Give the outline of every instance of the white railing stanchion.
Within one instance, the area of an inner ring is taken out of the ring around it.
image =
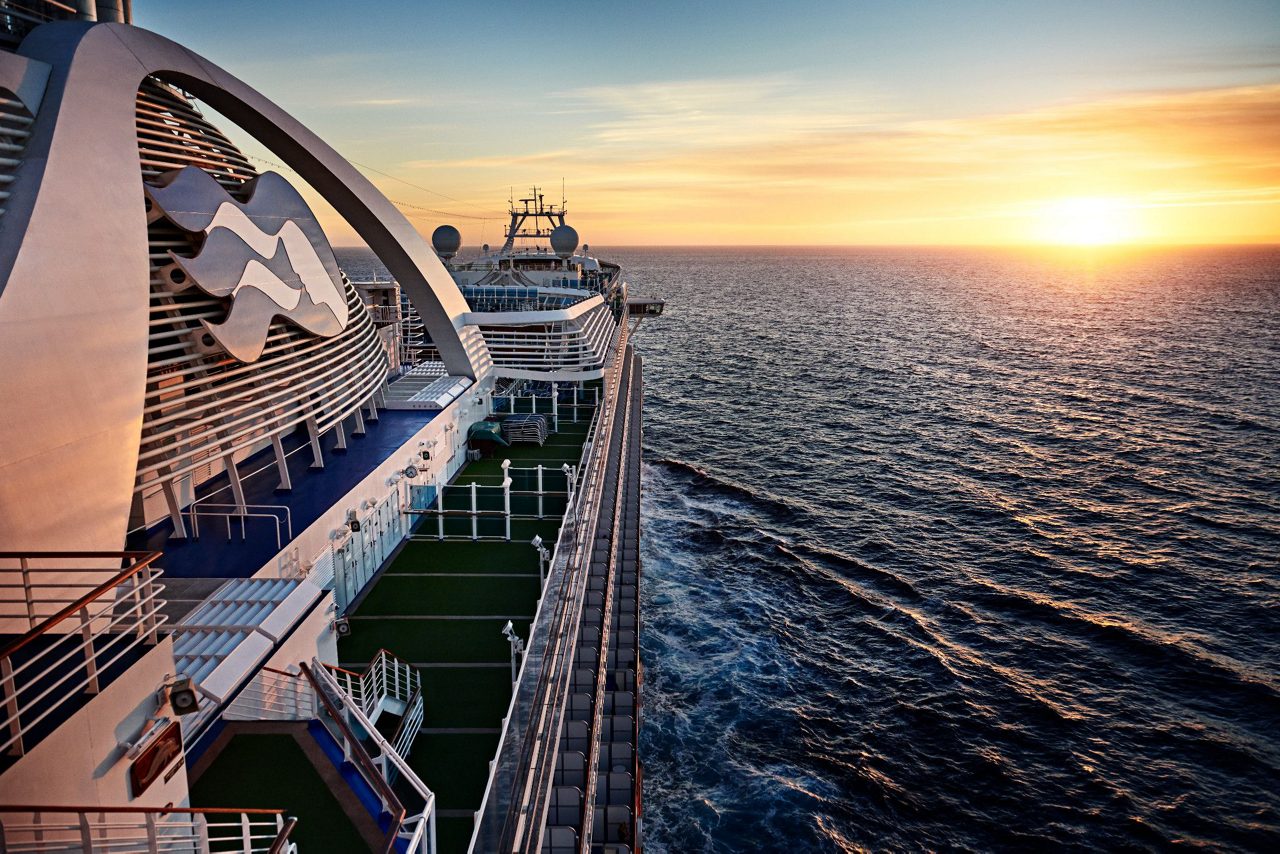
[[[511,520],[512,516],[511,503],[511,492],[512,480],[510,476],[511,461],[505,458],[501,466],[503,477],[502,487],[503,492],[505,523],[505,540],[511,541]]]

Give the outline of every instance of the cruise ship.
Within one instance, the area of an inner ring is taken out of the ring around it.
[[[641,850],[639,538],[643,364],[629,342],[639,322],[663,312],[661,300],[632,297],[617,265],[596,258],[541,190],[512,201],[504,245],[463,256],[459,230],[442,224],[428,240],[351,164],[258,90],[180,44],[132,25],[128,0],[0,0],[0,621],[0,738],[0,852],[633,852]],[[304,185],[327,202],[371,250],[390,276],[347,275],[301,191]],[[275,170],[236,147],[238,135],[254,139],[283,165]]]

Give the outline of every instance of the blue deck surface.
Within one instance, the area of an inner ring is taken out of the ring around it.
[[[324,469],[311,469],[312,456],[305,430],[296,432],[283,440],[293,489],[289,492],[277,491],[279,478],[270,447],[239,464],[247,504],[287,505],[292,516],[293,535],[300,534],[439,413],[428,411],[380,411],[378,422],[366,421],[366,435],[350,436],[350,419],[347,424],[347,451],[336,451],[336,438],[331,432],[322,437]],[[228,542],[225,520],[211,516],[201,516],[199,540],[172,538],[173,526],[167,519],[131,541],[129,547],[159,550],[165,553],[161,563],[166,575],[181,578],[215,577],[222,578],[246,577],[255,572],[281,549],[277,545],[275,527],[269,519],[251,518],[245,521],[245,539],[241,539],[239,521],[232,521],[232,540]],[[233,503],[225,473],[204,484],[197,492],[200,499],[213,494],[212,503]],[[282,529],[281,541],[289,539]]]

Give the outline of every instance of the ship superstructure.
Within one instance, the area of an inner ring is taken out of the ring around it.
[[[640,839],[638,542],[642,366],[627,340],[635,322],[661,310],[661,302],[629,300],[619,267],[590,257],[558,208],[535,195],[514,208],[506,246],[461,264],[457,230],[442,226],[429,246],[394,206],[340,156],[269,100],[204,58],[128,23],[128,4],[42,3],[0,3],[0,137],[4,208],[0,225],[0,585],[0,733],[0,849],[10,851],[637,851]],[[393,278],[353,282],[342,270],[295,180],[312,185],[372,248]],[[207,105],[272,151],[296,177],[258,169],[202,107]]]

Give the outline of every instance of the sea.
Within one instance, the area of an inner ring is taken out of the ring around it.
[[[644,358],[645,402],[642,602],[644,838],[648,852],[1155,850],[1280,851],[1280,249],[597,248],[593,253],[622,263],[633,294],[664,297],[665,316],[643,322],[633,342]]]

